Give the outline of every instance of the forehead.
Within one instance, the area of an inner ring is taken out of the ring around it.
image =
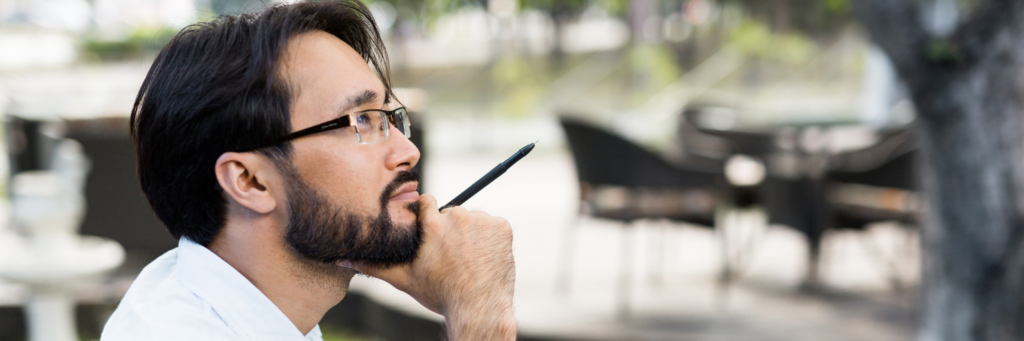
[[[319,123],[336,117],[346,110],[350,100],[371,91],[379,95],[377,99],[371,102],[377,108],[383,101],[383,95],[385,90],[381,81],[357,52],[345,42],[330,34],[323,31],[312,31],[295,36],[289,40],[282,62],[281,74],[290,86],[293,98],[291,120],[294,128],[300,128]]]

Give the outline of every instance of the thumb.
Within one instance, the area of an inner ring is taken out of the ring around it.
[[[427,212],[438,212],[438,205],[435,197],[429,194],[424,194],[420,196],[419,202],[420,208],[419,206],[419,211],[421,215]]]

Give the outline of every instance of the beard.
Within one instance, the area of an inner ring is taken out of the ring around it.
[[[418,220],[409,224],[397,224],[393,222],[388,210],[388,202],[394,191],[407,182],[420,180],[416,171],[403,171],[384,189],[379,199],[380,212],[377,216],[354,213],[331,202],[327,197],[305,182],[291,166],[283,172],[288,183],[289,222],[285,234],[285,241],[297,254],[306,260],[323,264],[332,264],[340,260],[344,260],[387,268],[396,265],[411,262],[416,256],[422,240],[422,229]],[[418,217],[418,201],[404,207]]]

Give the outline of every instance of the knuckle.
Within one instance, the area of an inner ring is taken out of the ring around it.
[[[492,226],[496,229],[500,236],[504,238],[511,239],[513,232],[511,225],[505,218],[499,217],[492,217]]]
[[[424,228],[429,229],[433,229],[438,227],[442,224],[442,220],[441,220],[436,217],[426,217],[422,220],[422,224]]]
[[[489,219],[489,223],[499,229],[505,230],[506,229],[510,229],[511,226],[509,222],[505,218],[501,217],[490,217]]]
[[[454,206],[447,209],[448,212],[455,215],[466,215],[469,211],[464,208],[465,207],[459,206]]]
[[[472,221],[471,218],[472,217],[466,209],[462,207],[457,206],[451,208],[448,210],[449,218],[454,220],[452,221],[459,225],[464,225],[469,223]]]

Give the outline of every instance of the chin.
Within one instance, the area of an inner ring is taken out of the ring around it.
[[[393,214],[391,218],[395,225],[396,226],[411,226],[415,225],[417,221],[417,217],[408,212]]]
[[[396,224],[404,225],[413,224],[418,220],[418,212],[419,202],[402,202],[400,203],[390,203],[388,212],[389,211],[392,221]]]

